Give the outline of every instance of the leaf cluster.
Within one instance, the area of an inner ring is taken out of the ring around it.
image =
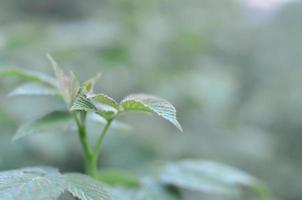
[[[69,193],[76,198],[82,200],[147,200],[152,199],[181,200],[181,190],[188,190],[206,193],[216,193],[226,195],[238,195],[243,187],[251,188],[262,195],[267,193],[265,187],[256,179],[246,173],[234,168],[214,162],[202,160],[187,160],[166,164],[156,175],[144,177],[138,177],[123,171],[115,170],[106,170],[100,171],[96,169],[98,155],[100,146],[110,126],[117,127],[127,127],[116,119],[119,115],[132,111],[153,113],[168,121],[182,132],[182,127],[177,120],[175,107],[166,100],[149,94],[132,94],[118,101],[103,93],[95,93],[94,87],[99,78],[100,74],[81,84],[72,72],[65,73],[58,65],[52,57],[48,55],[56,76],[54,77],[38,72],[21,69],[12,69],[0,71],[0,77],[17,77],[28,82],[19,86],[9,94],[13,96],[19,95],[42,96],[55,96],[60,98],[66,103],[66,110],[54,111],[20,127],[13,139],[19,139],[25,136],[43,133],[53,133],[71,128],[78,128],[79,137],[86,157],[86,163],[90,177],[82,174],[61,174],[57,169],[46,167],[27,168],[8,171],[0,173],[0,199],[12,200],[16,199],[27,200],[31,199],[40,200],[51,200],[56,199],[65,192]],[[92,120],[104,124],[104,128],[94,148],[90,148],[87,142],[86,127],[86,120]],[[171,191],[171,187],[176,189]]]

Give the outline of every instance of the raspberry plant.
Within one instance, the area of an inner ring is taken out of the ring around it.
[[[170,163],[162,167],[158,175],[142,177],[135,177],[124,172],[99,170],[97,165],[101,146],[109,129],[119,115],[131,111],[154,113],[166,120],[182,132],[182,128],[177,120],[175,107],[165,99],[145,94],[131,94],[119,102],[102,93],[95,93],[94,87],[100,75],[80,84],[73,72],[66,73],[61,69],[52,57],[48,55],[56,76],[52,77],[42,73],[18,69],[11,69],[0,71],[0,77],[16,77],[31,82],[22,85],[13,91],[10,95],[48,95],[60,97],[66,103],[66,110],[60,111],[54,111],[34,121],[24,125],[18,130],[13,139],[16,140],[29,135],[48,132],[55,132],[75,125],[84,154],[86,171],[87,175],[75,173],[63,174],[53,167],[34,167],[0,172],[0,199],[11,200],[51,200],[62,198],[62,194],[70,193],[75,199],[86,200],[147,200],[151,199],[172,200],[179,200],[183,198],[181,191],[186,189],[206,193],[211,193],[227,195],[239,195],[242,186],[250,187],[264,195],[264,187],[259,181],[246,173],[231,167],[211,161],[201,160],[186,160]],[[92,119],[104,122],[103,128],[100,132],[98,139],[93,146],[88,142],[87,121]],[[170,186],[174,187],[173,191]]]

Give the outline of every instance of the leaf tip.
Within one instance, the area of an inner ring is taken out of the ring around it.
[[[182,127],[178,121],[176,125],[176,126],[178,130],[182,133],[184,133],[184,131]]]
[[[46,56],[52,65],[55,70],[58,68],[58,64],[57,63],[52,56],[48,53],[47,52]]]
[[[182,127],[180,123],[175,119],[175,120],[170,121],[182,134],[184,132]]]

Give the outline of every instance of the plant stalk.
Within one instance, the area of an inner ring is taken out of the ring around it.
[[[86,172],[89,176],[94,177],[96,177],[98,166],[98,161],[100,150],[100,148],[102,144],[106,134],[108,131],[111,124],[112,120],[108,120],[102,131],[98,140],[96,144],[93,149],[90,149],[89,144],[87,140],[86,121],[86,114],[80,121],[76,113],[73,113],[74,118],[76,122],[78,129],[79,137],[81,145],[83,149],[85,158]]]
[[[90,159],[93,175],[91,176],[95,177],[97,172],[98,164],[98,160],[100,152],[100,148],[109,129],[112,120],[109,120],[104,127],[94,148],[93,148],[92,152],[91,161]]]
[[[91,176],[94,176],[95,173],[94,168],[92,164],[92,153],[89,147],[88,140],[87,142],[86,124],[85,120],[86,116],[81,120],[78,117],[76,113],[73,113],[73,116],[76,122],[78,130],[79,135],[79,139],[84,153],[86,169],[86,173]]]
[[[112,120],[108,120],[102,131],[100,136],[93,150],[93,154],[94,156],[98,156],[99,154],[100,147],[102,144],[107,132],[108,132],[109,128],[111,124]]]

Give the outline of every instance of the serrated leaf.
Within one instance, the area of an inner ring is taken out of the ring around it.
[[[97,110],[96,106],[92,103],[93,102],[84,95],[78,95],[73,104],[71,108],[71,111],[80,111],[93,112],[97,112]]]
[[[116,109],[119,109],[119,104],[112,98],[104,94],[95,94],[88,97],[89,98],[97,102],[101,103],[106,104]]]
[[[71,108],[71,111],[78,111],[93,112],[98,114],[104,118],[108,120],[110,120],[116,115],[118,111],[114,108],[106,104],[105,104],[94,102],[89,98],[87,98],[84,94],[80,94],[76,99]]]
[[[173,192],[169,190],[168,190],[151,178],[146,177],[142,181],[142,186],[138,188],[129,188],[121,187],[111,188],[110,191],[112,198],[112,200],[179,200],[181,199],[179,195],[179,194]]]
[[[65,73],[59,66],[53,58],[49,55],[47,55],[47,56],[51,63],[53,67],[54,71],[59,83],[58,88],[63,96],[65,101],[69,107],[72,105],[78,94],[80,89],[80,84],[79,82],[73,73],[73,72],[70,71],[68,76]]]
[[[186,160],[175,163],[168,164],[164,169],[161,175],[161,181],[165,184],[171,185],[182,188],[202,192],[208,193],[227,194],[237,194],[240,192],[241,186],[244,186],[254,188],[258,187],[259,182],[254,178],[248,174],[242,171],[232,167],[222,164],[210,161],[200,160]]]
[[[68,185],[67,190],[69,192],[75,197],[81,200],[109,200],[111,199],[109,193],[105,190],[103,185],[98,181],[88,176],[80,174],[72,173],[64,175],[65,179],[66,180]]]
[[[64,191],[67,185],[63,177],[57,169],[45,167],[27,168],[2,172],[0,172],[0,199],[7,200],[53,200],[58,198]]]
[[[26,84],[21,85],[12,91],[9,95],[10,96],[16,96],[20,95],[29,96],[27,95],[34,96],[46,96],[44,95],[50,96],[54,96],[59,95],[59,93],[56,89],[52,88],[42,85],[30,83]]]
[[[94,90],[95,83],[98,81],[101,76],[101,73],[98,73],[96,76],[90,79],[83,84],[82,90],[84,94],[93,94]]]
[[[99,114],[103,117],[108,120],[111,120],[118,112],[119,106],[117,102],[112,98],[104,94],[92,94],[94,95],[90,95],[88,98],[92,100],[96,106],[98,110],[98,114]]]
[[[28,123],[21,127],[19,129],[15,135],[13,139],[14,140],[20,139],[21,138],[25,136],[36,134],[45,133],[55,133],[59,131],[65,130],[72,126],[73,121],[69,113],[64,111],[55,111],[53,112],[48,114],[42,117],[35,121]]]
[[[127,97],[120,103],[121,109],[123,111],[140,111],[156,113],[158,115],[172,123],[175,126],[181,131],[182,131],[182,127],[181,126],[177,120],[176,115],[176,110],[173,105],[166,100],[154,96],[143,94],[134,94]]]
[[[22,79],[34,82],[37,82],[46,84],[52,87],[56,87],[57,86],[57,82],[54,78],[43,73],[38,72],[29,70],[21,69],[19,69],[15,68],[17,69],[12,69],[4,70],[0,71],[0,78],[5,77],[15,77],[22,78]]]

